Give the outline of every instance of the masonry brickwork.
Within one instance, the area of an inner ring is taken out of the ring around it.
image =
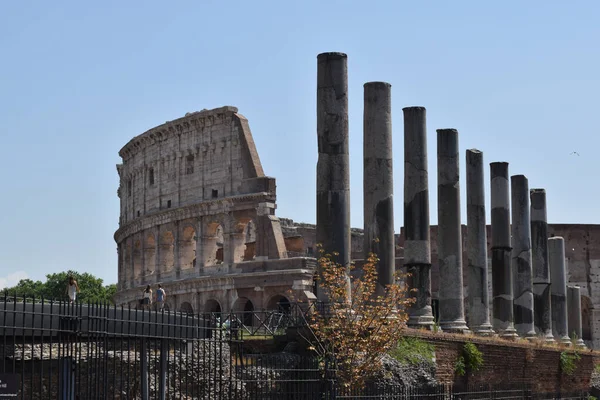
[[[595,366],[599,360],[597,354],[587,351],[579,352],[580,359],[574,363],[575,369],[571,376],[561,370],[560,355],[564,350],[547,347],[541,347],[531,343],[521,342],[503,343],[497,340],[474,337],[465,338],[464,336],[411,331],[408,335],[415,336],[434,345],[437,369],[436,377],[439,382],[457,385],[505,385],[522,383],[530,385],[533,390],[538,393],[564,393],[590,390],[590,379]],[[455,373],[456,362],[462,353],[464,345],[467,340],[475,344],[483,357],[483,364],[478,371],[460,376]]]

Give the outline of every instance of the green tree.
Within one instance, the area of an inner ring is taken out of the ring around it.
[[[113,303],[112,298],[116,291],[116,285],[113,284],[105,286],[102,279],[88,273],[81,273],[73,271],[46,274],[46,282],[37,281],[33,281],[29,279],[22,279],[18,284],[13,287],[5,289],[8,294],[12,296],[14,295],[57,300],[67,300],[67,294],[66,290],[69,276],[73,276],[77,280],[80,290],[77,296],[79,302],[106,302]]]

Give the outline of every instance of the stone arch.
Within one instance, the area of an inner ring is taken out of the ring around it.
[[[204,266],[210,266],[217,265],[223,263],[224,249],[225,244],[224,241],[224,234],[223,223],[218,220],[213,220],[205,225],[205,234],[203,238],[204,258],[205,256]]]
[[[152,274],[156,268],[155,264],[156,250],[156,242],[155,238],[153,234],[148,234],[145,241],[144,248],[144,262],[146,269],[146,274]]]
[[[593,340],[592,317],[593,311],[593,306],[590,298],[582,295],[581,298],[581,307],[582,335],[582,339],[587,342]]]
[[[243,324],[247,326],[252,326],[254,321],[254,306],[251,300],[244,297],[239,297],[235,302],[232,311],[234,311]]]
[[[162,272],[168,272],[174,269],[174,234],[170,231],[166,231],[161,234],[160,239],[160,268]]]
[[[196,231],[193,226],[189,225],[185,225],[182,230],[181,235],[181,239],[179,244],[179,248],[180,264],[182,269],[189,269],[195,267],[196,263]]]
[[[207,313],[221,313],[222,311],[220,303],[215,299],[210,299],[205,303],[204,310]]]
[[[290,302],[288,298],[282,295],[275,295],[270,298],[267,304],[267,310],[272,311],[278,311],[286,313],[290,311],[291,306]]]
[[[186,314],[191,315],[194,313],[192,305],[188,302],[182,302],[179,308],[179,312]]]
[[[144,275],[143,269],[142,254],[142,244],[140,240],[135,240],[133,247],[133,267],[134,279],[138,279]]]
[[[243,257],[243,261],[249,261],[254,260],[256,252],[256,225],[254,220],[249,220],[244,228],[244,243],[245,247]]]

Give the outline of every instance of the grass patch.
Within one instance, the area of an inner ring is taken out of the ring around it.
[[[432,363],[435,355],[435,346],[432,344],[421,339],[413,337],[403,337],[398,342],[397,346],[390,351],[389,355],[398,361],[405,364],[414,365],[420,362],[426,361],[427,362]]]

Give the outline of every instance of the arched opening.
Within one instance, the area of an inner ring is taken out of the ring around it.
[[[290,306],[291,308],[290,302],[285,296],[279,295],[275,295],[270,299],[268,303],[267,308],[269,311],[277,311],[287,313],[290,311]]]
[[[146,237],[144,249],[144,262],[146,270],[145,274],[151,274],[154,272],[156,260],[155,261],[156,253],[156,242],[154,236],[151,234]]]
[[[250,220],[244,229],[244,241],[245,247],[243,257],[243,261],[249,261],[254,260],[256,252],[256,225],[253,220]]]
[[[167,272],[171,271],[174,267],[174,237],[172,231],[166,231],[161,235],[160,244],[160,267],[162,271]]]
[[[143,275],[142,268],[142,247],[141,242],[142,241],[138,240],[134,242],[133,255],[133,264],[134,278],[138,279]]]
[[[215,233],[216,241],[216,247],[214,259],[215,259],[215,264],[222,264],[224,259],[224,246],[223,229],[221,225],[219,224],[216,229]]]
[[[581,318],[582,322],[582,339],[585,341],[592,341],[593,337],[592,332],[592,303],[590,298],[586,296],[581,296],[581,310],[582,314]]]
[[[192,305],[188,302],[184,302],[180,305],[179,310],[180,312],[185,314],[192,315],[193,313],[193,309]]]
[[[193,268],[196,264],[196,233],[195,229],[191,226],[185,226],[182,232],[182,238],[180,242],[179,255],[180,253],[181,269],[188,269]]]
[[[220,304],[217,300],[213,299],[209,299],[206,303],[204,308],[206,313],[221,313],[221,308]]]
[[[242,323],[247,326],[252,326],[254,319],[254,307],[252,303],[249,299],[245,298],[238,298],[234,304],[233,310]]]

